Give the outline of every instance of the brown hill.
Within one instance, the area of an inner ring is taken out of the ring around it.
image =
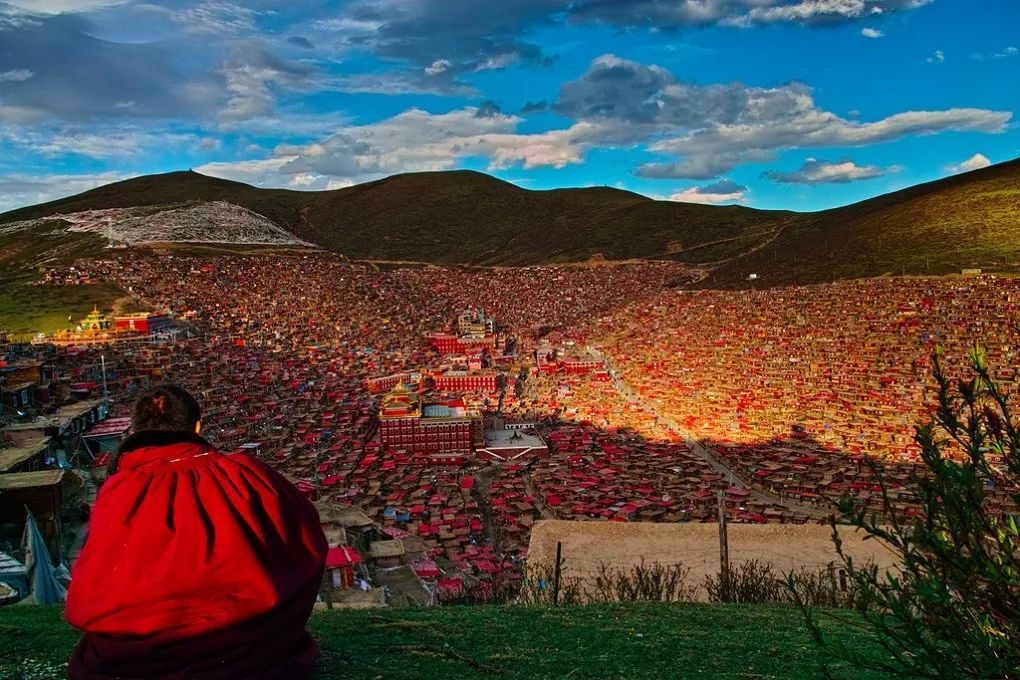
[[[66,198],[0,215],[0,224],[90,209],[175,204],[198,201],[226,201],[259,213],[305,240],[358,259],[426,262],[473,265],[527,265],[592,259],[671,258],[713,269],[704,286],[745,286],[750,273],[758,274],[756,285],[780,285],[889,274],[950,273],[970,266],[1005,272],[1020,268],[1020,159],[935,181],[844,207],[813,213],[757,210],[739,206],[715,206],[659,201],[626,191],[604,187],[539,191],[527,190],[478,172],[458,171],[405,174],[334,191],[310,192],[264,189],[186,171],[135,178]]]
[[[757,251],[736,259],[714,272],[703,284],[707,286],[744,286],[750,273],[759,273],[759,281],[766,285],[796,284],[885,275],[958,273],[966,267],[999,272],[1020,271],[1020,158],[1016,160],[918,185],[840,208],[804,215],[804,219],[792,221],[771,243]]]
[[[218,200],[236,204],[263,215],[303,239],[354,258],[482,265],[520,265],[585,260],[597,254],[609,259],[657,257],[722,239],[769,233],[788,218],[788,213],[756,210],[739,206],[721,207],[653,200],[637,194],[606,187],[531,191],[474,171],[454,171],[405,174],[334,191],[312,192],[261,189],[188,171],[141,177],[112,184],[74,196],[0,215],[0,223],[92,209]]]

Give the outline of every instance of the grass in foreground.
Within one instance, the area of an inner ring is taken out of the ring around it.
[[[813,679],[821,677],[824,658],[811,642],[798,609],[788,606],[631,604],[578,607],[453,607],[426,609],[339,610],[314,614],[309,625],[322,648],[319,679],[359,678],[464,678],[487,677],[528,678],[629,678]],[[60,608],[11,607],[0,610],[0,678],[63,678],[65,660],[78,635],[62,621]],[[859,628],[830,624],[847,644],[877,658],[882,652],[866,632]],[[885,677],[830,663],[836,677],[864,679]]]

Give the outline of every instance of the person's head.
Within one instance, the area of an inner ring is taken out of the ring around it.
[[[138,398],[132,418],[132,430],[136,432],[153,430],[160,431],[199,433],[201,429],[201,411],[197,400],[183,388],[171,383],[164,383],[148,389]]]

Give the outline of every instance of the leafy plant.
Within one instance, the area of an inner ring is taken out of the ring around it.
[[[910,517],[895,508],[878,469],[885,507],[881,516],[856,508],[848,500],[840,505],[846,519],[869,537],[882,542],[895,554],[899,568],[883,572],[873,565],[858,566],[844,550],[835,530],[832,536],[849,580],[870,595],[874,606],[863,612],[865,622],[888,653],[888,661],[869,660],[824,634],[817,612],[794,593],[815,639],[835,654],[866,668],[881,670],[903,677],[946,678],[1020,678],[1020,532],[1016,516],[1020,498],[1020,425],[1011,408],[1014,395],[991,378],[984,351],[976,349],[970,354],[970,378],[953,382],[943,370],[941,349],[934,355],[934,376],[938,386],[938,405],[931,422],[916,428],[915,439],[921,448],[923,471],[915,480],[922,511]]]

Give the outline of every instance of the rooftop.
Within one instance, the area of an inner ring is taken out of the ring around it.
[[[510,448],[541,447],[546,445],[544,441],[538,434],[533,431],[510,429],[512,430],[502,429],[498,430],[487,430],[485,433],[485,448],[490,449]]]
[[[107,401],[104,397],[76,402],[60,407],[53,413],[41,417],[31,422],[25,423],[16,423],[6,426],[8,431],[19,431],[43,429],[47,427],[61,427],[84,415],[97,406]]]
[[[8,491],[12,490],[52,486],[58,484],[62,481],[65,474],[64,470],[56,469],[31,472],[0,474],[0,491]]]
[[[28,460],[42,451],[46,449],[49,439],[48,437],[39,437],[28,441],[17,444],[11,447],[0,448],[0,474]]]
[[[26,570],[25,566],[10,555],[0,551],[0,575],[16,576],[19,575],[23,576],[26,574]]]
[[[131,425],[131,418],[127,417],[121,417],[119,418],[111,418],[100,422],[94,425],[85,433],[84,437],[96,437],[117,435],[121,435],[129,429]],[[248,445],[241,445],[243,447]]]

